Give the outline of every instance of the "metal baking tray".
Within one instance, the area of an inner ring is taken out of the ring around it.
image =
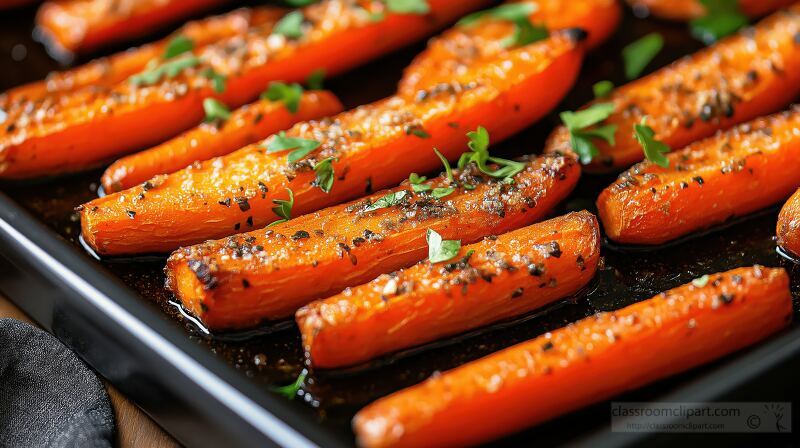
[[[81,247],[75,206],[96,196],[100,170],[41,181],[0,184],[0,290],[35,320],[75,350],[93,368],[121,390],[181,442],[189,446],[352,446],[355,440],[348,423],[355,412],[370,401],[448,369],[600,311],[620,308],[702,275],[746,265],[784,266],[792,272],[794,297],[800,297],[800,269],[777,255],[773,238],[777,208],[739,219],[671,246],[645,250],[605,245],[603,267],[586,292],[532,315],[404,352],[354,370],[311,374],[304,394],[290,401],[272,391],[273,386],[291,383],[304,366],[298,331],[291,322],[279,322],[259,329],[255,334],[206,335],[180,313],[163,287],[163,257],[98,260]],[[700,368],[623,395],[619,400],[701,402],[715,400],[792,401],[800,392],[793,374],[800,365],[800,324],[756,346]],[[628,12],[616,36],[587,59],[579,83],[558,110],[574,109],[592,97],[591,84],[604,78],[623,84],[620,50],[627,43],[653,30],[664,34],[666,47],[651,66],[651,70],[700,48],[682,25],[633,18]],[[610,432],[608,402],[603,402],[493,443],[498,446],[584,444],[595,446],[629,446],[647,441],[666,444],[686,440],[689,436]],[[24,82],[43,78],[48,71],[60,68],[31,37],[34,9],[0,14],[0,91]],[[328,86],[350,107],[390,95],[404,68],[424,46],[422,42],[328,82]],[[539,152],[546,135],[558,121],[556,113],[493,150],[508,155]],[[592,208],[595,196],[613,177],[584,176],[575,192],[559,211]],[[737,445],[753,444],[749,435],[729,435],[714,439]],[[785,445],[788,436],[768,436]],[[758,443],[769,440],[759,434]]]

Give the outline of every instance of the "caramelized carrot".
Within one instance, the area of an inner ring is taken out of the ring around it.
[[[382,275],[369,283],[346,290],[338,295],[309,304],[297,311],[296,317],[309,365],[315,368],[338,368],[365,362],[382,355],[433,341],[527,313],[577,292],[591,280],[596,270],[600,249],[600,236],[596,219],[593,214],[583,211],[562,216],[463,247],[456,258],[444,263],[422,262],[408,269]]]
[[[643,158],[642,148],[634,137],[633,126],[647,116],[649,124],[655,132],[655,138],[676,149],[699,139],[712,135],[715,131],[780,110],[800,94],[800,41],[796,37],[800,31],[800,3],[787,11],[777,13],[763,20],[753,28],[747,29],[695,54],[680,60],[650,75],[618,88],[606,99],[598,100],[592,103],[609,102],[616,106],[616,110],[604,123],[617,125],[616,144],[612,146],[603,141],[595,141],[600,153],[586,169],[590,171],[605,171],[627,167]],[[546,150],[563,152],[571,149],[569,131],[562,125],[549,137]]]
[[[227,3],[229,0],[139,0],[127,2],[116,0],[49,0],[40,7],[36,20],[38,32],[59,51],[74,52],[88,52],[107,45],[143,36],[193,14]]]
[[[355,201],[303,216],[269,228],[181,249],[171,256],[167,264],[168,286],[188,309],[211,329],[239,328],[292,315],[299,307],[319,298],[336,294],[346,287],[362,284],[383,273],[409,266],[427,255],[426,229],[433,229],[447,239],[459,239],[465,244],[474,242],[487,235],[501,233],[535,222],[543,217],[574,188],[580,173],[579,165],[572,158],[544,156],[528,161],[526,169],[515,176],[513,186],[483,174],[472,163],[462,171],[453,173],[459,185],[454,187],[445,175],[423,184],[428,190],[418,193],[408,184]],[[369,208],[387,196],[400,197],[396,205],[375,210]],[[453,192],[439,199],[437,188],[456,188]]]
[[[386,4],[380,0],[372,0],[358,5],[348,0],[325,0],[289,14],[305,20],[297,25],[302,33],[298,38],[272,33],[279,27],[251,29],[245,36],[235,36],[204,47],[194,55],[183,55],[168,63],[175,72],[149,80],[154,84],[126,82],[107,89],[86,88],[59,96],[53,103],[48,101],[18,114],[10,112],[0,131],[0,178],[23,178],[80,170],[115,156],[160,143],[193,126],[202,119],[204,98],[215,97],[234,109],[256,98],[270,81],[298,82],[304,80],[317,69],[324,69],[328,75],[335,75],[393,49],[416,40],[487,1],[473,0],[454,2],[446,0],[429,0],[430,12],[424,15],[389,13],[378,21],[368,11],[384,11]],[[227,77],[225,93],[216,93],[213,89],[215,82],[209,73]]]
[[[505,42],[514,32],[515,24],[509,21],[495,20],[489,17],[478,23],[469,25],[458,25],[432,40],[426,50],[414,59],[411,65],[405,71],[398,90],[402,94],[412,94],[438,84],[454,81],[468,82],[470,74],[467,68],[479,61],[501,57],[507,51]],[[603,42],[614,32],[621,18],[621,7],[616,0],[540,0],[533,2],[526,2],[533,5],[533,11],[529,18],[532,24],[545,27],[550,30],[558,30],[578,28],[588,31],[587,48],[593,48]],[[521,1],[510,1],[509,3],[518,3]]]
[[[635,244],[660,244],[698,230],[722,223],[733,217],[747,214],[784,200],[800,185],[800,170],[795,166],[800,158],[800,106],[789,111],[748,122],[704,140],[699,141],[668,155],[669,167],[663,168],[648,161],[636,165],[621,175],[618,180],[600,194],[597,203],[599,213],[608,237],[619,242]]]
[[[247,105],[233,112],[230,118],[220,125],[213,123],[205,123],[179,136],[153,148],[122,158],[111,165],[103,174],[102,184],[107,194],[129,188],[148,180],[159,174],[170,174],[197,161],[203,161],[227,154],[290,127],[295,123],[329,116],[341,112],[343,107],[337,98],[330,91],[305,92],[301,99],[296,113],[290,112],[283,103],[263,100]]]
[[[701,0],[625,0],[633,7],[645,8],[650,14],[663,19],[679,21],[686,21],[707,15],[707,11]],[[746,15],[750,17],[759,17],[770,13],[793,4],[797,0],[738,0],[740,10]]]
[[[361,447],[465,446],[477,444],[529,427],[571,411],[711,361],[760,341],[788,325],[792,318],[792,304],[788,277],[783,269],[771,269],[755,266],[711,275],[707,282],[695,281],[614,312],[599,314],[469,363],[372,403],[357,414],[352,423]]]
[[[276,143],[277,135],[268,139],[261,145],[254,145],[176,173],[152,183],[152,188],[145,193],[140,186],[86,203],[81,213],[83,237],[87,243],[101,254],[111,255],[169,251],[178,247],[232,234],[237,230],[257,229],[279,218],[271,211],[274,200],[287,200],[286,188],[294,192],[294,217],[361,196],[364,192],[396,185],[412,172],[429,172],[441,164],[431,147],[437,147],[447,158],[454,159],[463,153],[466,132],[483,124],[495,141],[504,139],[540,118],[558,103],[574,82],[582,59],[581,33],[565,31],[554,34],[549,39],[516,49],[501,60],[474,67],[474,83],[438,85],[415,97],[393,97],[346,112],[329,119],[296,124],[285,136],[318,141],[321,146],[298,161],[289,163],[286,153],[267,153],[263,148]],[[312,167],[330,157],[336,180],[328,194],[315,185],[316,174]]]
[[[800,190],[797,190],[791,197],[782,208],[778,218],[777,231],[778,245],[795,257],[800,257]]]

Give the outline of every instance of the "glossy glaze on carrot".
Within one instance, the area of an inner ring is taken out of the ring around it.
[[[386,354],[416,346],[531,312],[577,292],[591,280],[597,268],[601,243],[597,221],[593,214],[585,212],[572,213],[462,247],[457,257],[449,261],[435,264],[427,260],[407,269],[382,275],[369,283],[344,290],[341,294],[309,304],[297,311],[296,317],[308,363],[313,368],[340,368],[362,363]]]
[[[701,0],[625,0],[633,7],[646,9],[650,14],[663,19],[681,21],[686,21],[707,15],[707,11]],[[740,10],[749,17],[759,17],[770,13],[793,4],[797,0],[737,0]]]
[[[426,229],[433,229],[447,239],[459,239],[466,245],[489,235],[498,234],[539,221],[571,192],[578,180],[580,168],[572,158],[560,156],[543,156],[531,160],[525,170],[515,176],[513,185],[480,173],[471,163],[465,170],[453,172],[458,185],[453,192],[439,199],[432,195],[435,188],[450,188],[451,183],[445,175],[425,183],[432,190],[416,193],[407,182],[401,187],[379,192],[353,202],[325,209],[264,229],[180,249],[169,258],[166,270],[169,286],[185,307],[212,330],[247,327],[266,321],[292,316],[298,308],[316,299],[330,296],[348,287],[364,283],[384,273],[412,265],[427,256]],[[390,193],[405,195],[396,205],[372,211],[369,207]],[[465,184],[476,187],[467,191]]]
[[[151,32],[161,29],[184,18],[229,2],[229,0],[142,0],[130,1],[108,0],[49,0],[40,7],[36,20],[37,30],[47,43],[53,45],[58,51],[75,52],[85,52],[92,51],[104,46],[144,36]]]
[[[203,124],[179,136],[153,148],[120,159],[107,168],[102,177],[102,184],[106,193],[110,193],[126,189],[142,183],[160,174],[170,174],[196,162],[228,154],[247,145],[289,128],[296,123],[330,116],[341,112],[343,107],[337,98],[331,92],[323,91],[304,92],[300,101],[297,112],[293,113],[281,102],[273,102],[265,99],[244,106],[232,112],[231,117],[223,123],[212,122]]]
[[[101,254],[111,255],[171,251],[178,247],[261,227],[279,218],[271,210],[275,199],[288,200],[287,187],[294,192],[294,217],[359,197],[365,193],[397,185],[412,172],[425,173],[436,169],[442,164],[430,148],[435,147],[454,161],[466,148],[466,133],[482,125],[488,130],[494,142],[502,140],[533,123],[554,107],[573,84],[582,60],[581,32],[558,32],[548,39],[510,52],[503,60],[474,67],[475,79],[468,84],[440,84],[414,97],[392,97],[327,119],[294,125],[285,135],[318,140],[322,146],[296,163],[288,163],[286,152],[267,154],[262,144],[253,145],[230,154],[186,169],[152,183],[152,188],[145,192],[140,186],[86,203],[81,212],[82,230],[85,241]],[[329,194],[315,186],[314,164],[330,157],[337,158],[332,164],[337,177]],[[236,201],[246,201],[246,207],[237,206]]]
[[[777,231],[778,245],[788,252],[793,257],[800,260],[800,190],[797,190],[783,206],[778,218]]]
[[[616,144],[612,146],[602,141],[595,141],[600,153],[587,168],[588,171],[611,171],[625,168],[643,159],[643,152],[633,133],[633,126],[648,117],[647,123],[655,132],[655,138],[675,148],[679,148],[699,139],[712,135],[715,131],[777,111],[789,104],[800,94],[800,41],[797,37],[800,32],[800,3],[787,10],[775,13],[754,26],[640,79],[615,89],[609,97],[594,102],[610,102],[616,105],[616,110],[604,123],[617,125]],[[549,138],[546,147],[548,151],[564,152],[571,149],[569,133],[562,125]]]
[[[800,156],[800,106],[789,111],[748,122],[668,154],[669,168],[662,168],[649,161],[642,162],[620,175],[617,181],[602,192],[597,201],[598,211],[608,238],[622,243],[654,245],[663,243],[702,229],[723,223],[734,217],[745,215],[785,200],[800,184],[800,169],[796,166]]]
[[[25,178],[81,170],[113,157],[158,144],[196,125],[203,117],[203,100],[213,96],[233,109],[254,100],[271,81],[302,82],[318,69],[324,69],[327,75],[333,76],[394,49],[415,41],[483,4],[488,0],[459,1],[429,0],[430,12],[425,15],[388,13],[377,22],[368,11],[384,11],[387,5],[381,0],[372,0],[357,4],[352,0],[324,0],[301,10],[305,20],[300,38],[290,38],[263,27],[251,29],[243,36],[235,36],[204,47],[195,53],[196,62],[170,77],[148,86],[125,82],[108,89],[86,88],[59,96],[57,100],[18,114],[9,111],[0,131],[0,178]],[[214,81],[206,75],[210,71],[227,78],[224,94],[213,90]]]
[[[792,300],[789,290],[789,279],[784,269],[771,269],[756,266],[710,275],[705,283],[690,283],[614,312],[599,314],[435,376],[420,384],[378,400],[359,412],[352,422],[360,445],[367,448],[390,447],[433,447],[475,445],[540,423],[571,411],[706,363],[758,342],[787,326],[792,321]]]

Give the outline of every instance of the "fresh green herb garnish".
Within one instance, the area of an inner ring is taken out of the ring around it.
[[[692,284],[696,287],[701,288],[707,285],[708,282],[710,277],[707,274],[702,276],[691,281]]]
[[[163,60],[171,59],[184,53],[191,52],[194,48],[194,41],[191,39],[183,35],[178,35],[169,41],[162,56]]]
[[[566,111],[561,113],[560,117],[570,134],[570,141],[574,152],[580,157],[581,163],[586,164],[590,163],[593,158],[598,155],[599,151],[592,139],[597,138],[604,140],[611,145],[615,144],[614,135],[617,129],[616,125],[610,125],[598,126],[588,130],[590,126],[596,125],[609,117],[615,111],[615,105],[611,103],[597,103],[587,108],[576,112]]]
[[[314,167],[316,174],[315,185],[317,186],[326,193],[330,192],[333,186],[335,178],[334,169],[332,163],[335,159],[331,157],[318,162]]]
[[[447,178],[452,183],[456,182],[455,181],[452,173],[452,169],[450,165],[448,160],[437,150],[439,149],[434,148],[435,153],[441,161],[444,166]]]
[[[363,211],[368,212],[374,211],[379,209],[388,208],[393,206],[399,204],[402,199],[405,198],[408,192],[405,190],[400,190],[400,191],[388,193],[388,194],[380,198],[373,203]]]
[[[291,213],[294,203],[294,195],[291,189],[287,188],[289,199],[288,200],[272,199],[273,202],[276,206],[271,209],[275,214],[281,218],[269,224],[267,227],[269,227],[285,222],[289,221],[291,218]]]
[[[326,72],[324,69],[320,68],[312,72],[308,77],[306,81],[306,85],[309,90],[323,90],[323,83],[325,78]]]
[[[412,173],[409,177],[409,182],[412,186],[412,190],[416,193],[424,192],[429,191],[433,188],[430,185],[422,183],[428,179],[424,176],[420,176],[416,173]]]
[[[195,56],[191,54],[172,59],[143,72],[134,75],[129,78],[131,83],[137,86],[141,85],[148,86],[153,85],[161,81],[165,77],[168,79],[172,79],[186,69],[200,64],[201,60]]]
[[[455,188],[449,187],[442,187],[438,188],[434,188],[431,193],[431,195],[435,198],[440,199],[449,195],[455,191]]]
[[[273,391],[286,397],[287,399],[292,400],[296,397],[299,391],[301,390],[307,376],[307,372],[304,370],[297,378],[294,383],[285,386],[273,388]]]
[[[490,156],[488,149],[490,141],[488,132],[484,127],[479,126],[476,131],[467,132],[469,151],[462,154],[457,165],[459,169],[464,169],[468,163],[473,162],[481,172],[495,178],[509,179],[525,169],[525,164],[511,160]],[[491,170],[487,165],[487,161],[499,165],[499,169]]]
[[[318,141],[296,137],[287,137],[285,131],[281,131],[273,137],[273,138],[267,146],[267,153],[271,153],[294,149],[294,151],[290,152],[287,158],[289,163],[293,163],[301,159],[320,146]]]
[[[286,107],[291,113],[295,113],[298,111],[304,90],[302,86],[296,83],[288,84],[281,82],[272,82],[266,91],[261,94],[261,98],[273,101],[280,101],[284,103]]]
[[[623,48],[622,53],[626,78],[630,80],[636,79],[646,67],[661,50],[664,44],[664,38],[658,33],[651,33],[628,45]]]
[[[708,45],[713,43],[721,38],[734,33],[749,23],[748,18],[742,13],[739,5],[739,1],[735,0],[700,0],[706,11],[705,15],[690,21],[690,29],[693,36]]]
[[[657,165],[664,168],[669,167],[669,159],[663,155],[670,151],[670,147],[666,144],[654,138],[655,133],[653,129],[646,124],[646,117],[643,117],[641,123],[634,125],[634,135],[636,139],[642,147],[646,158]]]
[[[614,89],[614,85],[611,81],[607,80],[602,81],[598,82],[593,85],[593,91],[595,98],[599,99],[607,97]]]
[[[502,43],[503,47],[522,46],[547,38],[550,34],[545,27],[532,24],[529,17],[537,8],[535,4],[527,3],[512,3],[502,5],[486,10],[477,12],[466,16],[458,22],[458,26],[471,26],[486,17],[514,22],[515,30],[512,36],[505,39]]]
[[[427,14],[431,10],[426,0],[383,0],[389,12],[401,14]]]
[[[414,135],[420,138],[430,138],[431,136],[430,134],[426,132],[423,128],[417,127],[409,127],[406,131],[407,136],[408,135]]]
[[[201,74],[207,79],[211,80],[214,91],[218,93],[222,93],[225,92],[227,76],[218,73],[212,68],[208,68]]]
[[[284,0],[285,3],[290,6],[295,7],[302,7],[310,5],[318,1],[319,0]]]
[[[296,10],[287,14],[278,21],[274,27],[272,34],[279,34],[291,39],[300,39],[303,35],[303,23],[305,19],[304,15],[302,11]]]
[[[429,250],[428,254],[428,258],[431,263],[437,263],[446,261],[456,257],[461,247],[461,243],[460,240],[443,240],[440,234],[431,229],[427,229],[426,238]]]
[[[231,116],[231,112],[225,104],[213,98],[206,98],[203,102],[203,106],[205,114],[205,122],[212,122],[216,120],[227,121]]]

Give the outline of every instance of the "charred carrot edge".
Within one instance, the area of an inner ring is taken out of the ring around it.
[[[157,175],[173,173],[197,161],[203,161],[227,154],[290,127],[297,122],[312,120],[340,113],[343,107],[334,94],[326,91],[304,92],[296,114],[289,111],[283,103],[262,100],[252,103],[234,111],[229,119],[222,124],[205,123],[179,136],[153,148],[122,158],[111,165],[102,176],[102,184],[107,194],[129,188],[146,181]]]
[[[87,52],[111,44],[142,36],[198,12],[228,3],[228,0],[138,0],[122,7],[115,0],[51,0],[41,6],[36,17],[37,29],[48,43],[54,45],[59,51],[74,52]]]
[[[788,111],[748,122],[704,140],[699,141],[668,155],[669,168],[662,168],[648,161],[636,165],[621,175],[617,181],[602,192],[597,201],[598,211],[608,237],[619,242],[633,244],[660,244],[701,229],[722,223],[733,217],[747,214],[784,200],[800,185],[800,170],[796,170],[796,161],[800,159],[800,136],[796,134],[800,126],[800,106]]]
[[[267,154],[264,149],[274,138],[267,139],[263,145],[253,145],[225,156],[173,174],[156,183],[145,194],[139,186],[86,203],[81,212],[83,237],[87,243],[101,254],[111,255],[169,251],[179,247],[233,234],[238,223],[241,230],[257,229],[280,218],[271,211],[274,200],[287,200],[286,188],[294,192],[294,217],[361,196],[364,192],[398,185],[410,172],[427,173],[442,165],[431,149],[435,147],[452,160],[461,155],[466,145],[465,133],[482,125],[490,132],[493,141],[503,140],[543,116],[561,100],[576,79],[583,53],[580,41],[584,34],[564,31],[555,34],[548,39],[510,52],[503,60],[473,67],[476,83],[438,85],[417,98],[393,97],[320,121],[297,124],[286,132],[287,136],[319,140],[322,146],[296,163],[288,163],[286,152]],[[332,165],[337,178],[328,194],[315,186],[314,165],[328,158],[334,158]],[[142,192],[147,199],[138,200]]]
[[[789,199],[782,208],[778,218],[777,231],[778,245],[795,257],[800,257],[800,190],[798,190]]]
[[[456,80],[468,82],[469,73],[459,76],[463,71],[463,67],[473,65],[478,61],[500,57],[506,50],[503,46],[503,41],[514,32],[514,23],[487,19],[478,25],[466,26],[457,26],[432,40],[427,49],[417,57],[405,71],[399,89],[400,94],[412,94],[440,83]],[[621,18],[621,7],[616,0],[583,0],[566,2],[561,0],[542,0],[535,2],[536,8],[529,20],[536,25],[543,25],[550,30],[561,30],[575,28],[583,29],[588,33],[587,48],[594,48],[603,42],[614,32]]]
[[[429,0],[430,12],[426,15],[389,13],[377,22],[367,11],[383,11],[386,5],[382,0],[372,0],[363,5],[344,0],[324,0],[301,10],[307,22],[302,36],[295,39],[272,33],[272,29],[259,28],[251,30],[244,36],[236,36],[202,48],[193,59],[183,56],[192,63],[170,79],[163,79],[152,87],[127,82],[99,91],[89,88],[59,96],[56,102],[44,104],[19,114],[10,113],[0,132],[0,178],[24,178],[81,170],[110,158],[160,143],[195,125],[202,119],[204,98],[214,97],[233,108],[254,100],[270,81],[302,82],[317,69],[324,69],[328,75],[335,75],[382,54],[423,37],[488,0],[471,0],[455,2],[447,0]],[[227,78],[225,93],[215,93],[213,79],[207,75],[210,71]]]
[[[705,7],[700,0],[625,0],[633,7],[645,8],[651,14],[662,19],[678,21],[686,21],[703,16],[707,14]],[[793,4],[797,0],[738,0],[741,11],[749,17],[759,17],[770,13]]]
[[[771,269],[755,266],[711,275],[706,284],[693,282],[614,312],[599,314],[467,364],[377,401],[360,411],[352,422],[361,447],[462,446],[478,444],[537,424],[568,412],[706,363],[758,342],[787,326],[793,317],[788,275],[783,269]]]
[[[0,108],[8,112],[12,107],[24,108],[43,100],[49,95],[74,91],[87,86],[100,87],[110,87],[125,80],[144,69],[149,61],[161,58],[170,40],[180,35],[193,41],[196,50],[215,42],[233,36],[245,34],[250,28],[259,26],[270,28],[286,13],[285,9],[274,7],[260,7],[258,8],[241,8],[228,13],[187,23],[168,38],[89,62],[83,65],[63,71],[50,73],[45,80],[34,82],[13,88],[0,96]]]
[[[423,344],[527,313],[577,292],[593,278],[598,263],[601,243],[597,221],[593,214],[585,212],[572,213],[462,247],[457,257],[449,262],[434,264],[427,260],[407,269],[382,275],[369,283],[345,290],[342,294],[310,303],[296,312],[296,320],[301,333],[306,359],[311,367],[321,369],[338,368],[359,364],[383,355]]]
[[[366,198],[306,215],[272,227],[180,249],[171,256],[167,264],[168,285],[187,309],[200,318],[207,327],[214,330],[252,326],[264,320],[272,320],[290,316],[300,307],[318,298],[331,296],[348,287],[364,283],[383,273],[409,266],[425,258],[427,252],[426,229],[433,229],[447,239],[459,239],[464,244],[472,243],[487,235],[498,234],[530,224],[542,218],[572,191],[579,177],[580,167],[571,157],[543,156],[529,161],[525,170],[515,176],[513,186],[483,174],[471,165],[462,172],[453,172],[458,184],[453,192],[442,198],[431,196],[435,188],[450,188],[451,183],[445,175],[425,183],[431,189],[417,193],[406,183],[401,187],[376,193]],[[402,196],[397,205],[373,211],[369,207],[389,194]],[[464,184],[476,187],[467,191]]]
[[[715,131],[771,113],[779,111],[800,94],[800,41],[796,37],[800,31],[800,3],[763,20],[753,28],[745,30],[695,54],[682,59],[652,74],[618,88],[606,99],[597,100],[592,103],[610,102],[616,105],[616,110],[604,123],[617,125],[616,143],[613,147],[604,142],[596,141],[600,153],[586,169],[595,172],[625,168],[643,159],[643,151],[633,134],[633,125],[640,123],[645,116],[656,134],[655,138],[675,148],[679,148],[699,139],[712,135]],[[563,152],[571,149],[569,134],[566,128],[562,126],[555,130],[548,140],[545,150]]]

